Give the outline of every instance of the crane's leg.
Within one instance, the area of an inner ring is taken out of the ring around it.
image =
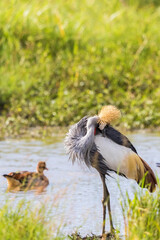
[[[102,236],[105,232],[105,228],[106,212],[106,204],[108,207],[109,218],[110,222],[111,232],[114,232],[114,229],[112,219],[111,213],[110,200],[110,196],[107,186],[105,182],[105,175],[101,174],[100,175],[102,180],[103,186],[103,198],[102,202],[103,206],[103,219],[102,232]]]

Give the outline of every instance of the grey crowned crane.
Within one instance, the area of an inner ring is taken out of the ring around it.
[[[77,123],[70,128],[65,139],[65,147],[68,154],[73,163],[77,160],[85,163],[89,167],[94,167],[99,173],[102,181],[103,187],[103,216],[102,235],[106,234],[105,233],[106,205],[108,209],[110,224],[112,234],[114,229],[112,220],[110,202],[110,196],[105,180],[105,175],[109,175],[111,171],[123,176],[127,178],[134,179],[139,184],[145,176],[143,187],[147,187],[150,192],[153,192],[155,188],[157,183],[156,178],[152,170],[149,166],[138,154],[135,148],[128,139],[128,138],[111,126],[111,122],[112,122],[120,117],[120,111],[116,107],[109,105],[102,108],[98,116],[89,117],[85,116]]]

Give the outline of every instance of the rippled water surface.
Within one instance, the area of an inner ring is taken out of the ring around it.
[[[102,214],[102,205],[101,201],[102,197],[102,186],[100,178],[95,169],[89,170],[84,167],[77,164],[72,165],[65,153],[63,142],[64,136],[57,136],[47,142],[45,142],[38,140],[19,140],[13,139],[5,140],[0,142],[0,187],[1,195],[0,200],[2,205],[7,198],[16,201],[23,198],[30,200],[35,204],[43,203],[47,206],[53,205],[52,210],[52,214],[53,220],[57,226],[62,226],[61,231],[64,233],[71,233],[77,229],[82,235],[92,233],[97,234],[101,234]],[[27,170],[31,171],[35,170],[38,161],[46,161],[49,170],[44,173],[49,179],[50,183],[46,191],[40,194],[31,191],[23,193],[25,192],[10,193],[6,192],[7,184],[6,179],[2,177],[3,174],[15,171]],[[154,171],[160,176],[160,169],[156,168],[156,162],[160,162],[160,135],[141,133],[136,134],[127,135],[136,148],[140,156],[147,161]],[[111,196],[111,206],[114,225],[119,228],[122,234],[124,233],[123,219],[120,204],[121,195],[117,183],[117,178],[118,180],[123,193],[127,191],[129,192],[129,196],[132,198],[135,189],[139,188],[133,180],[128,180],[122,177],[117,177],[115,173],[113,178],[109,178],[106,180]],[[109,231],[108,220],[105,226]],[[62,227],[65,222],[66,225]]]

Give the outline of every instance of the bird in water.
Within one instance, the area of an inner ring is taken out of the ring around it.
[[[129,179],[134,179],[138,183],[144,182],[141,186],[147,188],[151,192],[153,192],[155,188],[157,183],[156,178],[152,170],[146,162],[140,157],[135,148],[132,144],[127,137],[120,133],[119,131],[112,127],[111,123],[118,119],[121,115],[119,110],[115,107],[110,105],[103,107],[98,115],[91,117],[86,116],[82,118],[79,122],[72,126],[66,136],[65,141],[65,147],[68,154],[73,163],[78,159],[81,163],[85,163],[89,167],[94,167],[99,173],[102,181],[103,187],[103,198],[102,202],[103,206],[103,214],[102,237],[105,233],[106,205],[108,209],[110,223],[111,233],[115,234],[114,233],[114,229],[112,219],[110,203],[110,196],[105,180],[105,176],[108,175],[109,176],[111,172],[114,172]]]
[[[8,191],[17,191],[39,189],[43,190],[44,188],[48,186],[49,182],[48,178],[44,175],[44,170],[48,170],[47,166],[46,168],[46,163],[42,161],[39,161],[37,167],[36,172],[23,171],[19,172],[12,172],[8,174],[4,174],[3,176],[7,179],[8,187]]]

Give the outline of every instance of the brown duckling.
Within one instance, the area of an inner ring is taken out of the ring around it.
[[[48,178],[43,174],[44,170],[48,170],[46,166],[46,163],[42,161],[39,161],[37,167],[36,172],[23,171],[19,172],[12,172],[8,174],[4,174],[3,176],[7,179],[8,184],[8,188],[9,192],[11,190],[19,191],[24,190],[41,189],[43,190],[43,189],[48,186],[49,182]]]

